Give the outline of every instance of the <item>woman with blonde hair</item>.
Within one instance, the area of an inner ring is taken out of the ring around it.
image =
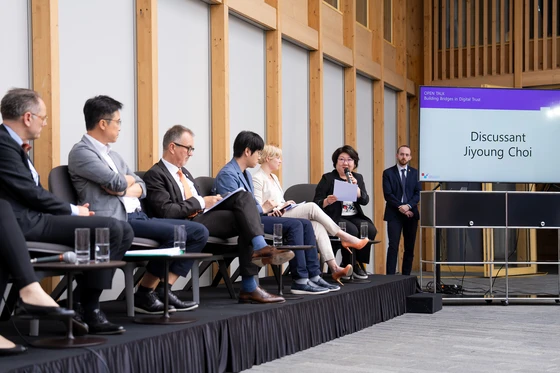
[[[342,246],[350,252],[350,248],[361,249],[368,243],[368,238],[360,239],[345,232],[330,218],[326,215],[318,205],[312,202],[305,203],[284,212],[285,207],[294,204],[294,201],[285,201],[283,197],[284,193],[277,177],[272,173],[278,170],[282,162],[282,150],[274,145],[265,145],[259,160],[261,166],[259,170],[253,174],[254,193],[258,203],[262,205],[266,203],[276,206],[270,214],[278,216],[309,219],[312,223],[322,261],[326,263],[331,271],[333,280],[341,284],[340,278],[352,275],[352,265],[348,265],[343,268],[336,263],[330,240],[329,235],[340,238]]]

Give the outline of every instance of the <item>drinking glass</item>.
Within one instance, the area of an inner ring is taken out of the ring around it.
[[[186,230],[185,225],[175,225],[174,230],[174,248],[178,248],[184,251],[186,246]]]
[[[368,236],[368,223],[366,222],[361,222],[360,227],[360,237],[361,239],[369,237]]]
[[[282,239],[282,231],[283,229],[282,224],[274,224],[273,229],[273,245],[276,246],[281,246],[283,242]]]
[[[90,228],[76,228],[75,231],[75,251],[77,258],[77,264],[85,264],[89,263],[90,259]]]
[[[95,262],[97,263],[110,262],[110,228],[96,228],[95,233]]]
[[[338,224],[341,230],[345,232],[346,232],[346,222],[339,222]]]

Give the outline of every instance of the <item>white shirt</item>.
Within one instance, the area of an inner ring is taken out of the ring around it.
[[[173,177],[176,183],[181,191],[181,195],[184,201],[185,197],[185,193],[183,185],[178,174],[179,168],[162,158],[161,160],[167,168]],[[202,209],[206,208],[205,207],[205,202],[203,198],[198,193],[193,183],[190,179],[185,176],[186,181],[190,188],[192,196],[198,200]]]
[[[109,154],[111,150],[110,146],[103,144],[91,136],[87,134],[84,135],[92,142],[94,146],[97,150],[102,156],[108,164],[113,171],[118,174],[119,172],[118,168]],[[131,213],[141,211],[141,205],[140,200],[136,197],[131,197],[123,196],[122,199],[125,209],[127,213]]]

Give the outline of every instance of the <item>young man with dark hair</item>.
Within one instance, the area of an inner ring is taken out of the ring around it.
[[[293,279],[291,291],[296,294],[323,294],[333,290],[339,290],[338,286],[326,283],[322,280],[315,237],[311,222],[307,219],[291,218],[281,218],[282,212],[278,210],[273,210],[276,206],[273,201],[267,200],[261,206],[253,196],[254,202],[261,215],[261,220],[264,225],[264,232],[272,234],[274,224],[282,224],[284,241],[291,245],[313,245],[311,250],[296,250],[294,259],[290,261]],[[258,134],[248,131],[243,131],[238,134],[233,144],[234,156],[219,172],[216,178],[215,186],[218,193],[225,194],[241,187],[254,194],[252,178],[246,169],[255,167],[258,163],[261,151],[264,147],[264,141]],[[248,295],[242,293],[243,298]]]
[[[111,260],[121,260],[132,241],[133,235],[131,227],[125,222],[106,217],[96,216],[89,208],[88,200],[83,200],[81,205],[77,206],[69,204],[43,189],[39,176],[27,154],[30,147],[29,140],[38,140],[43,127],[47,125],[47,107],[37,92],[27,89],[12,89],[5,95],[0,104],[0,111],[4,121],[0,128],[0,197],[8,201],[12,208],[26,240],[53,243],[74,247],[74,229],[79,228],[89,228],[93,233],[97,227],[108,227],[110,231]],[[78,335],[87,333],[96,334],[116,334],[124,332],[124,327],[110,323],[100,309],[99,298],[103,290],[111,288],[114,271],[109,270],[87,271],[82,275],[77,277],[76,301],[81,303],[81,307],[75,310],[79,315],[75,320],[74,332]],[[93,250],[95,235],[91,235]]]
[[[404,240],[404,253],[402,265],[402,275],[410,275],[412,268],[416,235],[419,217],[419,212],[417,206],[419,202],[421,189],[417,170],[409,166],[411,158],[411,151],[409,145],[401,145],[396,152],[397,164],[383,171],[383,191],[386,202],[386,206],[384,215],[384,219],[387,223],[389,243],[387,254],[386,267],[386,274],[395,274],[396,270],[398,250],[401,233],[402,232]]]
[[[124,161],[120,155],[111,149],[110,144],[117,141],[121,128],[121,119],[120,110],[123,104],[107,96],[97,96],[86,101],[84,111],[87,133],[72,149],[69,155],[69,171],[80,201],[91,201],[92,207],[101,215],[113,217],[122,221],[127,221],[131,225],[135,235],[139,237],[152,239],[159,242],[162,248],[172,247],[174,243],[174,231],[176,225],[184,225],[187,232],[186,251],[191,252],[201,252],[208,238],[208,230],[202,225],[194,222],[174,219],[150,219],[142,209],[140,200],[146,196],[146,187],[144,183]],[[135,297],[135,310],[140,313],[153,314],[163,313],[164,306],[160,299],[164,296],[164,288],[160,281],[164,276],[164,264],[160,261],[149,261],[146,273],[142,279]],[[169,282],[171,286],[181,276],[187,276],[193,261],[173,260],[170,265]],[[193,301],[182,301],[169,289],[169,304],[173,306],[172,310],[189,311],[199,306]]]

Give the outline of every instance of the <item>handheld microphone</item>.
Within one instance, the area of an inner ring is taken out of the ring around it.
[[[350,179],[351,175],[349,170],[348,168],[344,168],[344,172],[347,178],[347,182],[350,183],[352,183]]]
[[[441,187],[441,183],[439,183],[436,185],[437,186],[433,188],[432,191],[434,191],[440,188]]]
[[[30,263],[34,264],[35,263],[61,262],[72,263],[70,264],[76,263],[77,259],[77,257],[75,253],[70,251],[56,255],[43,257],[31,259]]]

